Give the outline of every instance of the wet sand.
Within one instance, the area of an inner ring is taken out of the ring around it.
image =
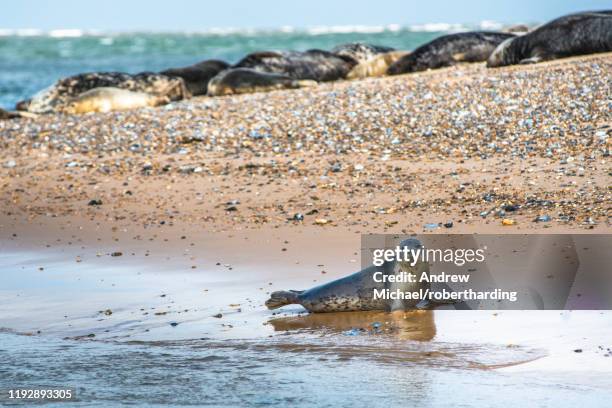
[[[269,312],[262,304],[272,290],[306,288],[359,270],[361,233],[551,233],[609,233],[610,78],[612,55],[606,54],[537,65],[488,70],[480,63],[414,75],[321,85],[314,89],[218,98],[198,98],[157,109],[76,117],[56,115],[0,122],[0,329],[29,336],[20,341],[0,339],[10,348],[30,341],[33,351],[54,347],[52,341],[67,339],[56,347],[103,356],[144,364],[139,349],[123,346],[145,347],[161,370],[166,367],[163,355],[179,348],[180,373],[220,387],[232,383],[255,386],[272,375],[277,381],[271,395],[254,392],[246,402],[342,404],[354,399],[319,400],[291,394],[280,360],[301,367],[296,385],[313,391],[323,386],[307,377],[316,367],[322,379],[344,366],[350,370],[330,382],[338,396],[358,371],[371,393],[360,398],[376,406],[395,401],[433,401],[427,383],[460,384],[451,403],[474,403],[468,386],[479,386],[478,398],[488,400],[502,384],[529,391],[543,404],[559,386],[568,387],[553,399],[565,407],[591,391],[594,404],[608,399],[606,381],[574,374],[588,367],[609,373],[610,312],[462,312],[354,313],[317,316],[304,314],[299,305]],[[393,395],[379,393],[388,367],[420,373],[414,392],[405,392],[410,384],[400,384]],[[188,367],[198,367],[190,353],[194,348],[201,358],[226,358],[227,362],[196,374]],[[86,394],[99,385],[92,376],[86,380]],[[539,378],[547,370],[559,376],[547,382]],[[156,346],[163,348],[162,357],[152,355]],[[34,383],[41,378],[30,373],[27,381]],[[477,370],[469,382],[465,370]],[[243,400],[226,389],[234,402]],[[545,214],[551,221],[534,222]],[[125,391],[124,400],[136,397]]]

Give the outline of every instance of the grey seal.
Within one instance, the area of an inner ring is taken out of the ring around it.
[[[111,87],[101,87],[92,89],[81,94],[72,100],[63,110],[66,113],[77,114],[81,114],[93,112],[107,112],[134,109],[144,107],[153,107],[165,104],[169,102],[169,98],[165,96],[154,95],[141,92],[137,92]]]
[[[374,58],[379,55],[395,51],[395,49],[391,47],[368,44],[360,42],[355,42],[338,45],[331,50],[332,53],[343,58],[349,58],[355,61],[355,65],[366,62]]]
[[[386,75],[389,66],[396,62],[398,60],[408,54],[410,52],[404,51],[393,51],[386,53],[380,54],[366,61],[360,63],[353,68],[347,75],[347,79],[358,79],[370,77],[378,77]]]
[[[304,52],[292,51],[268,51],[256,52],[248,55],[233,66],[233,68],[248,68],[263,72],[285,75],[294,79],[303,80],[313,80],[319,82],[332,81],[345,78],[348,73],[356,63],[352,58],[339,56],[329,52],[321,50],[309,50]]]
[[[262,72],[253,69],[243,68],[236,68],[223,71],[213,78],[208,85],[208,95],[215,96],[249,93],[270,91],[281,89],[292,89],[317,85],[317,81],[307,80],[297,80],[285,75]]]
[[[395,75],[451,66],[460,62],[476,62],[485,61],[497,46],[507,39],[514,38],[514,34],[510,33],[478,31],[445,35],[437,38],[419,47],[409,54],[401,58],[390,66],[386,72],[390,75]]]
[[[497,67],[517,64],[534,63],[566,57],[589,54],[612,51],[612,10],[604,10],[604,11],[577,13],[561,17],[539,27],[524,35],[504,41],[492,52],[487,61],[487,67]]]
[[[208,84],[210,80],[222,71],[229,68],[230,64],[220,60],[211,59],[213,60],[205,60],[189,66],[178,68],[171,68],[160,72],[160,74],[170,77],[178,77],[183,79],[188,90],[193,96],[204,95],[207,93]]]
[[[403,283],[376,282],[373,274],[380,271],[385,276],[396,275],[406,272],[419,274],[429,271],[429,263],[418,260],[413,267],[409,262],[385,262],[381,267],[371,266],[348,276],[304,291],[298,291],[294,290],[273,292],[265,304],[270,309],[274,309],[291,304],[298,304],[313,313],[330,312],[363,311],[386,311],[428,308],[429,304],[418,299],[402,300],[393,300],[374,297],[374,290],[389,289],[393,291],[418,291],[422,288],[426,290],[429,286],[427,282]],[[400,248],[417,249],[423,247],[418,239],[406,239],[399,244]]]
[[[35,113],[45,113],[61,111],[77,96],[94,88],[111,87],[160,96],[166,96],[171,101],[183,99],[191,96],[182,78],[175,78],[150,72],[145,72],[137,74],[130,74],[118,72],[95,72],[76,75],[58,80],[55,84],[37,93],[31,100],[17,103],[18,110],[25,110]]]

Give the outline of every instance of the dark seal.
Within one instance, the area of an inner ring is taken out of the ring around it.
[[[408,262],[387,262],[381,267],[371,266],[346,277],[303,291],[281,291],[273,292],[265,304],[270,309],[274,309],[291,304],[300,304],[309,311],[317,313],[324,312],[369,311],[379,310],[384,311],[419,309],[431,308],[435,304],[417,299],[394,300],[376,297],[375,290],[387,289],[413,292],[428,288],[430,284],[425,282],[403,283],[377,282],[374,278],[374,272],[382,272],[383,276],[398,275],[404,272],[413,273],[419,276],[424,272],[429,272],[429,263],[418,260],[413,266]],[[400,248],[417,249],[422,247],[421,242],[416,239],[408,239],[400,242]]]
[[[357,64],[369,61],[379,55],[395,51],[395,49],[390,47],[369,44],[358,42],[343,44],[334,47],[331,51],[332,53],[343,58],[350,58]]]
[[[612,51],[612,10],[578,13],[561,17],[539,27],[525,35],[508,40],[499,45],[489,57],[487,61],[487,67],[497,67],[517,64],[534,63],[566,57]]]
[[[317,85],[317,81],[307,80],[297,80],[285,75],[281,75],[273,73],[261,72],[253,69],[245,68],[233,68],[221,72],[210,81],[208,85],[208,95],[213,96],[217,96],[259,92],[263,92],[281,89],[293,89],[297,88]]]
[[[504,41],[516,35],[509,33],[476,31],[445,35],[437,38],[419,47],[390,66],[386,72],[390,75],[395,75],[451,66],[460,62],[476,62],[485,61],[497,46]]]
[[[355,64],[355,62],[352,58],[342,57],[326,51],[320,50],[310,50],[305,52],[289,51],[280,52],[272,51],[256,52],[248,55],[234,65],[234,68],[248,68],[263,72],[285,75],[294,79],[303,80],[313,80],[319,82],[332,81],[345,78],[348,73]]]
[[[160,72],[160,74],[170,77],[178,77],[183,79],[187,88],[191,94],[195,96],[200,95],[206,95],[209,81],[220,72],[230,67],[230,64],[220,60],[206,60],[189,66],[180,68],[171,68]]]
[[[145,72],[137,74],[130,74],[118,72],[96,72],[80,74],[61,79],[51,86],[41,91],[28,101],[18,102],[17,110],[25,110],[35,113],[44,113],[60,111],[64,108],[77,96],[94,88],[111,87],[160,96],[166,96],[170,101],[180,100],[191,96],[182,78],[175,78],[150,72]]]

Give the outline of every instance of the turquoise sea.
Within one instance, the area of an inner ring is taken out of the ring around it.
[[[330,49],[338,44],[357,41],[389,46],[399,49],[412,49],[446,32],[475,28],[496,29],[495,24],[482,24],[472,27],[460,25],[438,24],[406,28],[396,27],[327,27],[299,30],[289,28],[274,30],[215,30],[199,33],[106,33],[75,30],[59,30],[48,32],[32,30],[0,31],[0,107],[11,110],[17,101],[27,98],[62,77],[84,72],[99,71],[121,71],[133,73],[144,71],[157,71],[172,67],[189,65],[205,59],[215,58],[234,63],[247,53],[260,50],[285,50]]]

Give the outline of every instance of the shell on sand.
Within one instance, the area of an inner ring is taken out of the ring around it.
[[[106,112],[156,106],[170,102],[167,96],[157,96],[142,92],[136,92],[118,88],[108,87],[99,87],[85,92],[74,98],[67,106],[64,110],[67,113],[80,114],[92,112]]]
[[[348,74],[346,79],[358,79],[370,77],[379,77],[385,75],[389,66],[410,52],[406,51],[393,51],[387,53],[381,54],[367,61],[357,64]]]

